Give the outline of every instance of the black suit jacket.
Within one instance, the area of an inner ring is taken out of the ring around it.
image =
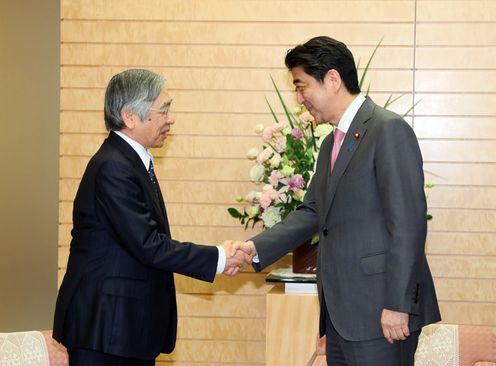
[[[74,202],[72,240],[67,268],[56,303],[53,337],[67,347],[85,348],[125,357],[144,359],[154,359],[161,352],[170,353],[174,348],[176,338],[177,314],[173,272],[212,282],[215,276],[218,257],[218,248],[178,242],[171,238],[165,207],[161,194],[156,192],[142,161],[129,144],[116,134],[111,132],[96,154],[90,160],[82,179]]]
[[[324,328],[325,311],[328,311],[334,326],[341,336],[353,342],[383,337],[380,321],[382,308],[410,314],[410,331],[418,330],[424,325],[441,320],[433,282],[424,251],[427,228],[422,157],[414,131],[401,117],[378,106],[367,98],[358,111],[345,137],[332,173],[330,171],[330,157],[333,146],[332,134],[325,139],[320,150],[316,171],[302,205],[282,222],[253,238],[260,260],[259,269],[267,266],[318,232],[320,237],[318,257],[317,276],[321,307],[321,334]]]

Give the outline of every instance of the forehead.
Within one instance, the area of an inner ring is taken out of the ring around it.
[[[298,84],[307,84],[316,81],[311,75],[307,74],[301,66],[299,66],[292,69],[291,68],[291,72],[293,79],[293,84],[297,85]]]
[[[153,104],[154,107],[161,107],[165,105],[170,102],[171,98],[170,98],[166,89],[163,89]]]

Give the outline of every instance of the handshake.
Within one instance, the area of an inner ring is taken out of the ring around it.
[[[251,264],[254,257],[257,253],[254,243],[251,241],[244,242],[240,241],[226,240],[220,246],[224,248],[226,256],[226,263],[225,268],[223,274],[230,276],[234,276]]]

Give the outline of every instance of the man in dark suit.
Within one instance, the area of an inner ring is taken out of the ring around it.
[[[160,352],[169,353],[174,349],[176,339],[177,313],[173,272],[211,282],[217,273],[235,274],[249,258],[241,256],[226,258],[227,242],[218,247],[176,241],[172,239],[162,194],[153,169],[153,158],[147,149],[162,146],[174,120],[168,111],[172,101],[164,87],[165,81],[161,76],[146,70],[128,70],[114,76],[109,83],[105,96],[105,122],[110,134],[90,161],[83,176],[74,202],[72,238],[67,269],[58,296],[55,313],[53,337],[67,347],[71,366],[128,365],[154,365],[154,360]]]
[[[304,104],[317,123],[331,123],[336,129],[322,144],[315,173],[301,206],[283,221],[244,244],[238,242],[237,246],[248,252],[258,253],[254,260],[256,269],[264,268],[318,233],[320,237],[317,272],[317,278],[321,307],[320,333],[326,335],[327,364],[331,366],[386,366],[413,365],[418,339],[422,326],[441,320],[434,287],[424,250],[426,235],[426,205],[422,157],[414,131],[401,117],[378,106],[360,93],[356,68],[353,57],[346,45],[328,37],[316,37],[288,52],[285,62],[293,77],[298,103]]]

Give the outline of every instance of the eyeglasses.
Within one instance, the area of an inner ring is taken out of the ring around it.
[[[171,106],[172,102],[172,99],[166,103],[163,107],[159,109],[153,108],[151,108],[151,111],[155,111],[156,112],[164,117],[167,117],[170,111]]]

